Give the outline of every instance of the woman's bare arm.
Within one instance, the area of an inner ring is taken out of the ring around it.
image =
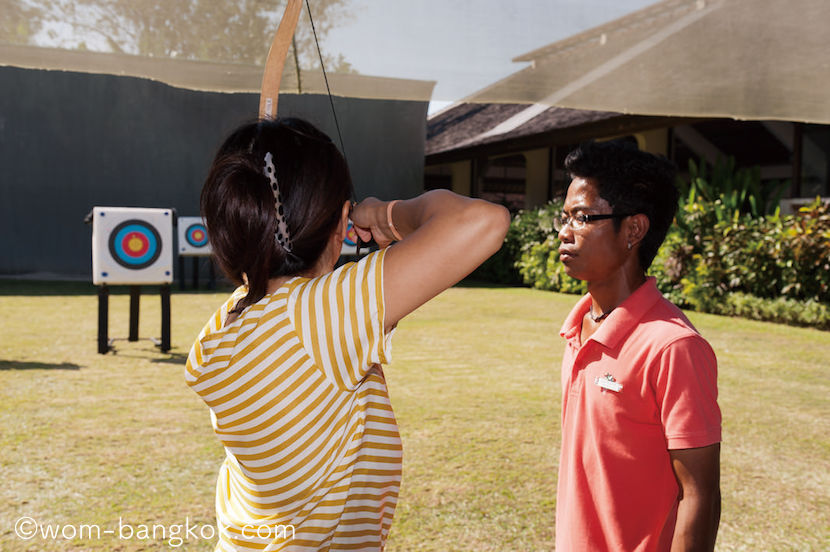
[[[384,266],[385,327],[391,327],[404,317],[426,302],[465,277],[501,247],[510,223],[510,216],[506,208],[483,200],[461,196],[445,190],[434,190],[412,199],[399,201],[394,204],[391,211],[392,222],[403,239],[392,247],[386,254]],[[368,198],[354,208],[351,217],[362,239],[368,239],[370,233],[382,248],[395,239],[387,219],[389,202]]]

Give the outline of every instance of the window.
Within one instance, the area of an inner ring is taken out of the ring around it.
[[[800,197],[830,196],[830,188],[827,183],[830,175],[830,126],[822,125],[808,125],[803,126],[801,158],[801,174]]]
[[[506,156],[488,159],[487,165],[482,172],[482,177],[479,183],[480,197],[489,201],[506,206],[513,213],[525,207],[526,178],[526,162],[523,154]]]

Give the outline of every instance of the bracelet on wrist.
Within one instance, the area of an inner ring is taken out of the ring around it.
[[[398,231],[395,226],[392,219],[392,212],[393,206],[400,200],[392,200],[387,205],[387,222],[389,229],[394,237],[397,241],[401,241],[403,238]]]

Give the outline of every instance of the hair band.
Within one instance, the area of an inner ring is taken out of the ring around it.
[[[265,161],[264,174],[269,179],[271,188],[275,199],[275,204],[277,228],[275,234],[276,240],[289,254],[292,250],[292,243],[286,222],[282,200],[277,181],[275,167],[273,163],[273,155],[268,151],[265,155]]]

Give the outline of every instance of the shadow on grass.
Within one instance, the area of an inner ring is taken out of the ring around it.
[[[91,282],[79,281],[48,281],[26,280],[0,279],[0,296],[55,296],[78,295],[93,295],[97,294],[97,288]]]
[[[162,364],[185,365],[187,360],[188,355],[184,353],[166,353],[167,356],[163,358],[154,358],[149,362],[157,364]]]
[[[123,358],[131,358],[146,361],[152,364],[165,364],[185,366],[188,354],[175,352],[173,353],[164,353],[157,349],[143,351],[156,356],[148,359],[147,356],[136,354],[133,352],[125,352],[114,349],[109,354]]]
[[[76,364],[66,362],[62,363],[30,362],[22,361],[0,360],[0,370],[33,370],[44,369],[51,370],[55,369],[64,370],[78,370],[82,367]]]

